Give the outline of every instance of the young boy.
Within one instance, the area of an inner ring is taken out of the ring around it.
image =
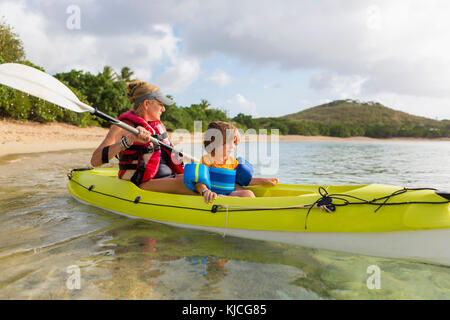
[[[234,170],[238,167],[239,163],[234,156],[234,153],[237,145],[240,141],[240,136],[236,127],[231,123],[220,121],[216,121],[209,124],[205,134],[203,143],[207,152],[208,153],[201,158],[201,163],[209,167],[221,168]],[[195,186],[195,190],[199,192],[204,198],[205,202],[208,203],[212,201],[218,197],[217,193],[209,190],[205,184],[197,183]],[[250,190],[247,190],[237,184],[235,186],[235,190],[228,194],[228,196],[245,197],[255,197],[254,193]],[[249,185],[253,185],[266,184],[275,185],[279,182],[277,178],[252,178]]]

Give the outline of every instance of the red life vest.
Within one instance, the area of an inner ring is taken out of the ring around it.
[[[121,179],[130,180],[138,186],[142,183],[150,180],[155,176],[158,171],[160,162],[161,152],[167,152],[169,155],[169,165],[173,172],[181,175],[184,171],[183,163],[178,160],[169,150],[161,150],[160,145],[154,145],[150,142],[144,144],[135,142],[130,148],[119,152],[119,170],[118,177]],[[133,123],[135,127],[142,126],[151,133],[153,137],[167,144],[172,146],[165,127],[162,122],[158,120],[146,122],[143,118],[138,117],[134,112],[130,110],[117,118],[122,121],[127,120]]]

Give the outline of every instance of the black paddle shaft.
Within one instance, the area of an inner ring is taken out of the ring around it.
[[[90,113],[96,116],[120,127],[136,135],[140,134],[139,133],[137,129],[130,126],[125,123],[96,109],[94,109],[94,111]],[[184,157],[183,153],[178,151],[174,150],[172,146],[168,145],[157,139],[152,137],[152,140],[156,140],[159,145],[167,149],[172,152],[177,152],[178,156],[180,157]]]

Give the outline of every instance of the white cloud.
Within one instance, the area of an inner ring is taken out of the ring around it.
[[[336,95],[341,99],[352,98],[361,94],[361,88],[367,79],[364,78],[358,75],[343,76],[329,72],[323,72],[314,75],[311,79],[310,84],[311,87],[318,90],[323,90],[334,93]]]
[[[222,70],[216,70],[207,80],[219,86],[220,87],[224,87],[231,83],[232,78],[226,72]]]
[[[275,65],[284,70],[299,72],[317,72],[310,82],[312,90],[323,93],[327,90],[337,98],[360,96],[353,98],[396,97],[396,104],[405,111],[417,109],[412,102],[414,98],[421,101],[422,112],[446,115],[450,101],[450,63],[448,33],[450,29],[450,3],[445,0],[437,0],[432,2],[379,0],[375,1],[347,0],[344,5],[333,0],[325,0],[320,3],[309,1],[285,0],[281,5],[268,0],[250,1],[228,1],[170,0],[155,2],[135,0],[131,7],[128,2],[99,0],[77,0],[82,13],[81,30],[69,32],[66,28],[66,7],[74,1],[66,0],[23,1],[1,0],[0,11],[16,29],[24,43],[28,58],[52,72],[65,71],[75,66],[86,66],[87,70],[100,69],[106,64],[116,68],[129,65],[143,80],[149,80],[156,71],[163,69],[159,85],[175,92],[182,92],[197,80],[202,59],[217,54],[260,70]],[[221,69],[207,79],[220,87],[229,85],[231,80],[224,65]]]
[[[233,98],[226,101],[227,109],[230,110],[230,115],[233,116],[237,115],[238,113],[242,113],[253,116],[254,117],[258,117],[258,114],[256,110],[257,109],[256,104],[255,102],[250,101],[242,95],[243,94],[237,93]]]
[[[320,99],[317,101],[317,105],[320,105],[328,103],[332,101],[333,100],[327,99]]]
[[[45,31],[49,21],[43,16],[28,10],[24,1],[15,2],[7,1],[0,3],[0,10],[5,16],[6,23],[12,25],[22,41],[28,59],[52,71],[61,71],[61,66],[66,66],[65,62],[70,59],[71,64],[76,65],[91,65],[87,62],[92,52],[91,50],[86,50],[86,48],[94,49],[95,42],[95,38],[88,35],[81,35],[74,31],[72,39],[67,39],[55,34],[50,34]]]
[[[118,71],[125,66],[130,67],[141,80],[151,81],[152,69],[166,59],[174,66],[184,65],[179,59],[180,54],[178,46],[180,40],[174,34],[171,26],[166,24],[159,24],[151,25],[147,28],[147,32],[138,32],[132,35],[126,34],[114,34],[98,35],[80,30],[56,30],[52,33],[48,32],[52,22],[41,15],[27,9],[26,2],[22,1],[16,2],[7,1],[0,4],[0,12],[6,12],[6,22],[14,27],[19,36],[23,41],[28,59],[39,65],[43,66],[50,73],[60,72],[78,68],[95,73],[101,71],[105,65],[111,66]]]
[[[345,6],[337,6],[334,1],[327,1],[319,5],[295,1],[285,1],[282,6],[265,5],[270,1],[262,0],[256,11],[253,2],[243,2],[237,12],[233,6],[224,7],[223,3],[207,2],[202,11],[206,17],[199,23],[188,23],[183,31],[188,49],[200,55],[216,52],[234,55],[245,61],[263,64],[274,61],[286,69],[317,68],[328,70],[344,76],[356,74],[365,77],[368,72],[372,78],[383,80],[391,78],[395,70],[405,71],[413,62],[415,72],[420,73],[413,80],[425,88],[432,87],[426,83],[431,77],[425,72],[431,67],[436,74],[433,75],[447,80],[449,58],[444,53],[450,48],[450,44],[447,40],[450,23],[446,17],[449,11],[449,5],[445,2],[436,2],[434,7],[427,3],[379,1],[376,7],[370,2],[359,1],[347,2]],[[417,65],[425,64],[423,70],[417,70]],[[438,90],[447,92],[442,84]],[[410,78],[411,70],[403,77]],[[426,75],[426,80],[420,79],[420,75]],[[394,83],[390,83],[392,89],[395,89]],[[443,71],[439,66],[447,66]]]
[[[157,80],[158,86],[160,86],[166,94],[171,94],[183,92],[198,78],[200,67],[199,62],[195,59],[188,59],[180,58],[174,62],[174,64],[166,68],[163,73],[159,76]]]
[[[237,57],[244,63],[253,65],[257,68],[262,68],[269,63],[274,63],[286,70],[317,70],[333,75],[330,87],[339,92],[338,97],[345,97],[357,94],[371,96],[381,93],[398,94],[400,102],[403,96],[416,96],[422,99],[431,99],[427,105],[438,113],[442,113],[444,107],[433,103],[438,97],[446,99],[450,103],[450,91],[448,87],[450,80],[450,42],[448,38],[450,5],[448,1],[419,2],[405,1],[346,1],[345,6],[336,4],[335,1],[326,1],[319,4],[312,2],[286,1],[281,5],[275,5],[269,0],[260,0],[256,10],[253,2],[239,2],[239,11],[233,5],[225,6],[221,3],[208,2],[201,10],[205,17],[199,25],[192,19],[183,31],[182,35],[187,44],[187,50],[200,56],[216,53]],[[398,104],[407,108],[408,99]]]

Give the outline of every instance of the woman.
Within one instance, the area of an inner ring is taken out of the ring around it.
[[[190,195],[195,195],[194,192],[185,187],[183,180],[183,167],[181,161],[169,151],[162,148],[158,145],[153,145],[150,141],[150,135],[167,144],[171,145],[166,129],[160,120],[160,116],[165,110],[164,105],[171,105],[175,102],[168,98],[154,85],[137,80],[130,83],[127,88],[127,98],[134,103],[133,108],[120,116],[119,120],[137,128],[140,132],[137,136],[117,126],[112,125],[105,139],[94,152],[91,159],[92,166],[96,167],[108,162],[117,155],[119,156],[119,178],[131,181],[141,188],[146,190],[160,192]]]

